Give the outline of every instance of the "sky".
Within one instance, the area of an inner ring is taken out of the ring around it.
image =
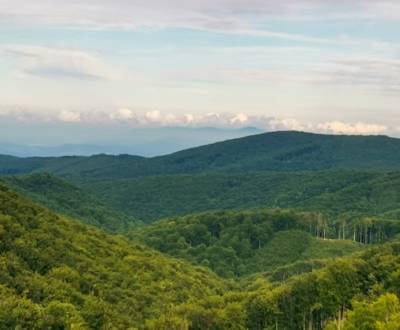
[[[256,127],[263,130],[299,130],[335,134],[383,134],[400,137],[400,2],[391,0],[290,0],[284,1],[266,0],[64,0],[0,0],[0,127],[8,126],[7,137],[0,129],[0,140],[11,139],[22,130],[29,141],[29,125],[58,127],[68,135],[70,126],[117,128],[122,125],[136,127],[216,127],[227,128]]]

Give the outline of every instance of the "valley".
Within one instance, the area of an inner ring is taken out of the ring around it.
[[[312,135],[293,132],[280,132],[223,142],[156,158],[99,155],[90,157],[32,158],[0,157],[2,175],[0,179],[0,295],[0,329],[20,328],[25,329],[253,329],[352,329],[351,324],[363,316],[390,326],[400,317],[399,287],[400,247],[400,173],[393,150],[400,147],[399,140],[380,137],[344,137],[346,149],[341,148],[335,137]],[[345,139],[370,148],[371,152],[356,155]],[[323,150],[324,141],[336,144],[337,155]],[[381,304],[392,305],[386,314],[378,314]],[[376,148],[383,140],[386,147]]]

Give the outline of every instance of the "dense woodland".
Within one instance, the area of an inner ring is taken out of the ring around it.
[[[196,175],[171,175],[142,177],[133,179],[127,179],[100,181],[86,183],[81,187],[96,196],[106,203],[130,216],[149,222],[162,218],[212,210],[242,210],[259,207],[282,208],[292,208],[300,210],[320,211],[332,217],[336,217],[342,214],[365,215],[374,216],[385,215],[391,218],[400,219],[400,172],[382,172],[341,170],[337,171],[283,173],[271,172],[252,172],[240,174],[224,173],[207,173]]]
[[[400,140],[383,136],[361,136],[323,135],[299,132],[272,132],[236,139],[181,151],[169,155],[149,158],[126,155],[113,156],[107,155],[96,155],[89,157],[44,157],[20,158],[8,156],[0,156],[0,174],[19,174],[35,172],[49,172],[76,182],[110,179],[123,179],[155,175],[199,173],[213,171],[232,171],[239,173],[254,171],[277,171],[281,172],[337,169],[400,170]]]
[[[206,269],[192,266],[186,263],[165,257],[142,246],[130,243],[122,237],[108,235],[94,228],[57,215],[20,197],[4,186],[0,186],[0,268],[0,291],[2,295],[0,313],[0,329],[15,329],[18,325],[25,329],[42,329],[83,328],[106,329],[114,327],[120,329],[134,328],[146,324],[144,322],[160,315],[169,304],[179,304],[190,300],[203,298],[226,291],[227,285]]]
[[[229,211],[194,215],[157,222],[153,225],[144,227],[131,233],[132,239],[136,239],[162,252],[188,260],[195,264],[199,264],[209,267],[221,276],[228,277],[242,276],[258,272],[271,271],[279,267],[296,262],[340,256],[362,249],[358,236],[353,240],[334,240],[330,237],[337,238],[335,226],[330,226],[321,214],[302,213],[280,210],[262,210],[258,211],[236,212]],[[387,230],[386,238],[400,232],[400,224],[396,231],[382,224],[382,233]],[[357,222],[356,226],[360,226],[361,222]]]
[[[347,217],[360,215],[374,217],[381,216],[391,219],[400,219],[400,171],[384,172],[342,170],[340,171],[322,171],[294,173],[254,172],[240,174],[220,173],[207,173],[195,175],[175,175],[153,176],[130,179],[109,180],[74,184],[50,174],[44,173],[16,176],[4,176],[3,181],[37,201],[56,211],[78,218],[107,230],[124,231],[131,225],[141,221],[148,223],[164,218],[213,210],[243,210],[262,207],[275,208],[288,208],[304,211],[322,212],[331,218],[336,218],[343,215]]]
[[[245,329],[257,330],[274,329],[350,329],[400,329],[400,183],[399,140],[382,137],[336,137],[283,132],[256,136],[193,149],[162,157],[108,156],[19,159],[0,155],[0,273],[0,329],[158,329],[162,330]]]
[[[45,173],[38,173],[38,174],[15,176],[9,176],[2,178],[5,183],[36,201],[55,211],[80,220],[88,224],[94,225],[105,230],[113,232],[123,232],[134,226],[139,225],[139,221],[111,207],[94,196],[86,192],[74,185],[53,175]]]
[[[0,290],[1,294],[0,324],[3,329],[19,327],[26,329],[107,329],[113,327],[119,329],[137,328],[160,329],[264,329],[271,327],[286,329],[301,329],[305,326],[318,329],[335,327],[337,323],[344,323],[344,329],[352,329],[352,323],[361,321],[367,324],[384,324],[383,329],[392,329],[385,324],[396,324],[399,316],[399,303],[396,295],[400,292],[400,243],[389,243],[379,246],[365,247],[352,256],[328,260],[312,270],[305,268],[274,282],[264,273],[234,282],[219,278],[204,267],[198,267],[159,254],[119,236],[112,236],[72,220],[66,219],[34,204],[1,186],[0,192],[1,264]],[[297,228],[292,233],[303,231],[311,224],[317,226],[321,223],[310,215],[281,211],[263,211],[246,214],[223,213],[212,216],[200,215],[206,227],[221,223],[221,228],[214,228],[215,235],[223,236],[229,219],[234,219],[234,227],[239,223],[251,228],[249,219],[255,222],[254,231],[260,226],[269,227],[268,232]],[[262,238],[255,236],[253,243],[256,249]],[[191,244],[199,244],[193,239],[204,239],[195,232]],[[241,233],[244,228],[235,228]]]

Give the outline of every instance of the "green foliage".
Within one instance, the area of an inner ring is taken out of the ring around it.
[[[165,305],[179,305],[189,301],[222,294],[228,288],[224,282],[205,269],[166,257],[140,245],[133,245],[122,237],[109,235],[90,227],[57,215],[22,198],[0,184],[0,329],[125,329],[142,328],[146,321],[163,315]]]
[[[238,212],[228,211],[212,212],[161,221],[151,225],[142,227],[130,233],[130,237],[140,241],[162,252],[191,261],[193,263],[209,267],[218,274],[225,277],[240,276],[265,271],[271,271],[278,267],[293,263],[302,260],[319,259],[339,256],[359,250],[361,246],[355,242],[334,240],[325,240],[320,237],[322,230],[315,238],[315,227],[319,220],[319,215],[310,213],[296,213],[292,211],[280,210],[257,210]]]
[[[167,217],[221,209],[246,209],[256,207],[276,207],[318,211],[337,216],[343,213],[362,215],[384,215],[390,218],[400,218],[399,204],[400,188],[400,140],[381,136],[334,136],[292,132],[277,132],[251,136],[191,149],[165,156],[149,158],[125,155],[114,156],[96,155],[91,157],[21,158],[0,155],[0,175],[47,172],[68,180],[83,189],[78,192],[83,199],[82,207],[74,203],[72,191],[76,188],[59,183],[66,190],[61,194],[56,185],[54,177],[47,186],[42,182],[38,184],[39,179],[12,179],[15,186],[39,201],[54,209],[112,230],[124,227],[126,221],[130,222],[132,217],[148,222]],[[106,222],[108,218],[115,218],[112,224]],[[100,216],[105,213],[106,207],[110,216]],[[390,169],[395,172],[383,172]],[[91,203],[97,207],[90,208]]]
[[[216,170],[243,172],[264,170],[281,171],[297,171],[330,169],[334,168],[371,169],[399,169],[400,159],[400,143],[398,139],[381,136],[342,136],[322,135],[298,132],[272,132],[231,140],[191,149],[160,157],[148,158],[124,155],[116,156],[98,155],[90,157],[29,158],[23,159],[8,156],[0,157],[0,168],[2,174],[18,174],[36,171],[49,172],[73,180],[84,181],[124,178],[130,178],[151,175],[193,173]]]
[[[89,157],[32,158],[0,157],[0,172],[9,186],[56,211],[111,231],[126,231],[135,216],[149,222],[159,218],[208,211],[204,213],[168,219],[129,232],[130,239],[109,234],[54,213],[27,200],[0,184],[0,329],[144,329],[209,330],[322,329],[399,329],[400,262],[399,223],[400,141],[384,137],[325,136],[293,132],[280,132],[249,137],[192,149],[161,157],[145,158],[125,155],[115,156],[100,155]],[[242,211],[254,207],[289,207],[294,210],[262,210]],[[30,176],[15,177],[11,174],[35,173]],[[223,277],[232,279],[221,279],[206,267]],[[61,179],[39,171],[59,175]]]
[[[338,172],[280,173],[259,172],[238,175],[234,174],[213,174],[146,177],[129,180],[118,180],[84,184],[79,188],[53,176],[44,174],[16,177],[4,177],[7,183],[30,197],[57,211],[109,230],[123,231],[134,222],[133,217],[147,222],[151,222],[162,217],[167,217],[190,213],[221,209],[237,210],[255,207],[278,207],[312,211],[320,211],[335,218],[344,217],[349,218],[361,215],[374,216],[381,215],[387,218],[399,219],[400,172],[387,173],[342,171]]]
[[[138,223],[138,221],[119,212],[73,185],[52,175],[44,173],[30,175],[6,177],[3,178],[6,184],[26,195],[30,198],[46,206],[56,212],[64,214],[74,218],[79,219],[88,224],[94,225],[100,228],[115,232],[122,232],[127,230]]]
[[[268,273],[254,275],[236,283],[220,279],[204,268],[171,258],[129,241],[120,236],[114,236],[57,215],[21,197],[0,184],[0,329],[136,329],[216,330],[233,329],[237,330],[290,329],[329,329],[339,323],[346,329],[379,329],[396,329],[399,321],[400,265],[400,243],[396,242],[372,246],[348,257],[319,261],[306,259],[313,257],[326,257],[348,248],[350,253],[358,248],[359,244],[341,240],[334,241],[328,236],[337,237],[342,227],[335,223],[328,223],[321,214],[303,213],[281,210],[265,210],[242,212],[216,212],[163,221],[136,231],[131,235],[177,253],[187,253],[190,260],[213,266],[219,264],[226,268],[225,276],[248,271],[245,267],[270,267]],[[347,228],[361,226],[367,234],[363,239],[364,243],[372,242],[373,227],[385,231],[390,224],[361,219]],[[296,262],[276,268],[277,264],[290,262]],[[266,276],[275,282],[270,284]],[[332,247],[340,243],[340,248]]]
[[[293,278],[277,287],[271,289],[253,291],[247,303],[248,325],[249,329],[301,329],[305,328],[316,329],[335,329],[342,328],[345,323],[344,329],[399,329],[391,326],[398,325],[398,298],[391,294],[383,296],[371,305],[355,302],[359,299],[369,299],[374,295],[377,288],[382,292],[396,290],[395,286],[388,280],[399,267],[400,259],[399,255],[400,247],[397,243],[389,246],[374,249],[354,257],[333,261],[322,269]]]
[[[276,329],[364,329],[398,329],[398,313],[399,309],[398,298],[389,292],[400,289],[390,280],[397,271],[400,265],[400,243],[394,243],[365,251],[355,256],[329,261],[325,267],[315,271],[291,278],[285,282],[272,286],[260,278],[254,279],[239,292],[228,292],[223,296],[211,296],[199,300],[195,303],[190,302],[168,310],[162,319],[185,320],[189,321],[189,329],[249,329],[253,330]],[[364,301],[375,300],[377,295],[382,297],[370,305]]]
[[[342,320],[344,330],[396,330],[400,329],[400,305],[398,297],[390,292],[381,296],[371,303],[365,300],[361,301],[354,301],[352,308],[347,314],[345,320]],[[327,330],[332,329],[337,329],[338,320],[336,320],[327,325]]]
[[[399,205],[400,187],[400,172],[325,171],[321,172],[294,173],[252,172],[243,174],[235,173],[206,173],[195,175],[173,175],[155,176],[107,181],[92,182],[84,184],[83,188],[119,210],[148,223],[161,218],[214,210],[240,210],[257,207],[268,207],[295,208],[301,210],[320,211],[336,217],[344,213],[355,215],[384,215],[390,218],[400,219]]]

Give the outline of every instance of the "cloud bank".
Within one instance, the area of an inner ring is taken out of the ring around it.
[[[89,112],[69,111],[65,110],[51,114],[47,113],[46,115],[30,112],[14,110],[0,113],[0,120],[9,120],[22,122],[63,123],[71,125],[75,124],[84,125],[102,125],[106,126],[115,125],[127,125],[133,127],[148,128],[167,127],[211,127],[231,129],[249,127],[255,127],[267,131],[295,130],[329,134],[368,135],[393,134],[397,135],[400,131],[398,127],[391,127],[379,123],[353,122],[345,122],[337,120],[321,122],[305,122],[289,118],[278,118],[270,116],[256,115],[248,115],[244,113],[231,114],[229,113],[208,113],[203,115],[189,114],[180,115],[169,113],[163,113],[159,111],[150,111],[143,113],[136,113],[132,110],[127,108],[122,108],[109,113],[105,112]]]
[[[400,2],[392,0],[285,0],[156,0],[152,1],[128,0],[0,0],[0,23],[5,32],[0,37],[0,97],[3,108],[12,105],[37,109],[37,114],[26,111],[14,111],[7,119],[65,123],[69,125],[89,125],[95,123],[111,125],[154,126],[202,126],[235,127],[256,126],[267,130],[290,129],[341,134],[378,134],[396,132],[398,106],[400,98],[400,42],[396,25],[400,19]],[[118,110],[86,112],[69,109],[98,109]],[[41,107],[61,109],[55,112],[44,111]],[[273,111],[270,116],[264,115],[265,109]],[[328,108],[339,109],[330,115]],[[255,116],[242,111],[261,114]],[[379,116],[370,109],[377,109]],[[154,109],[148,111],[134,109]]]

